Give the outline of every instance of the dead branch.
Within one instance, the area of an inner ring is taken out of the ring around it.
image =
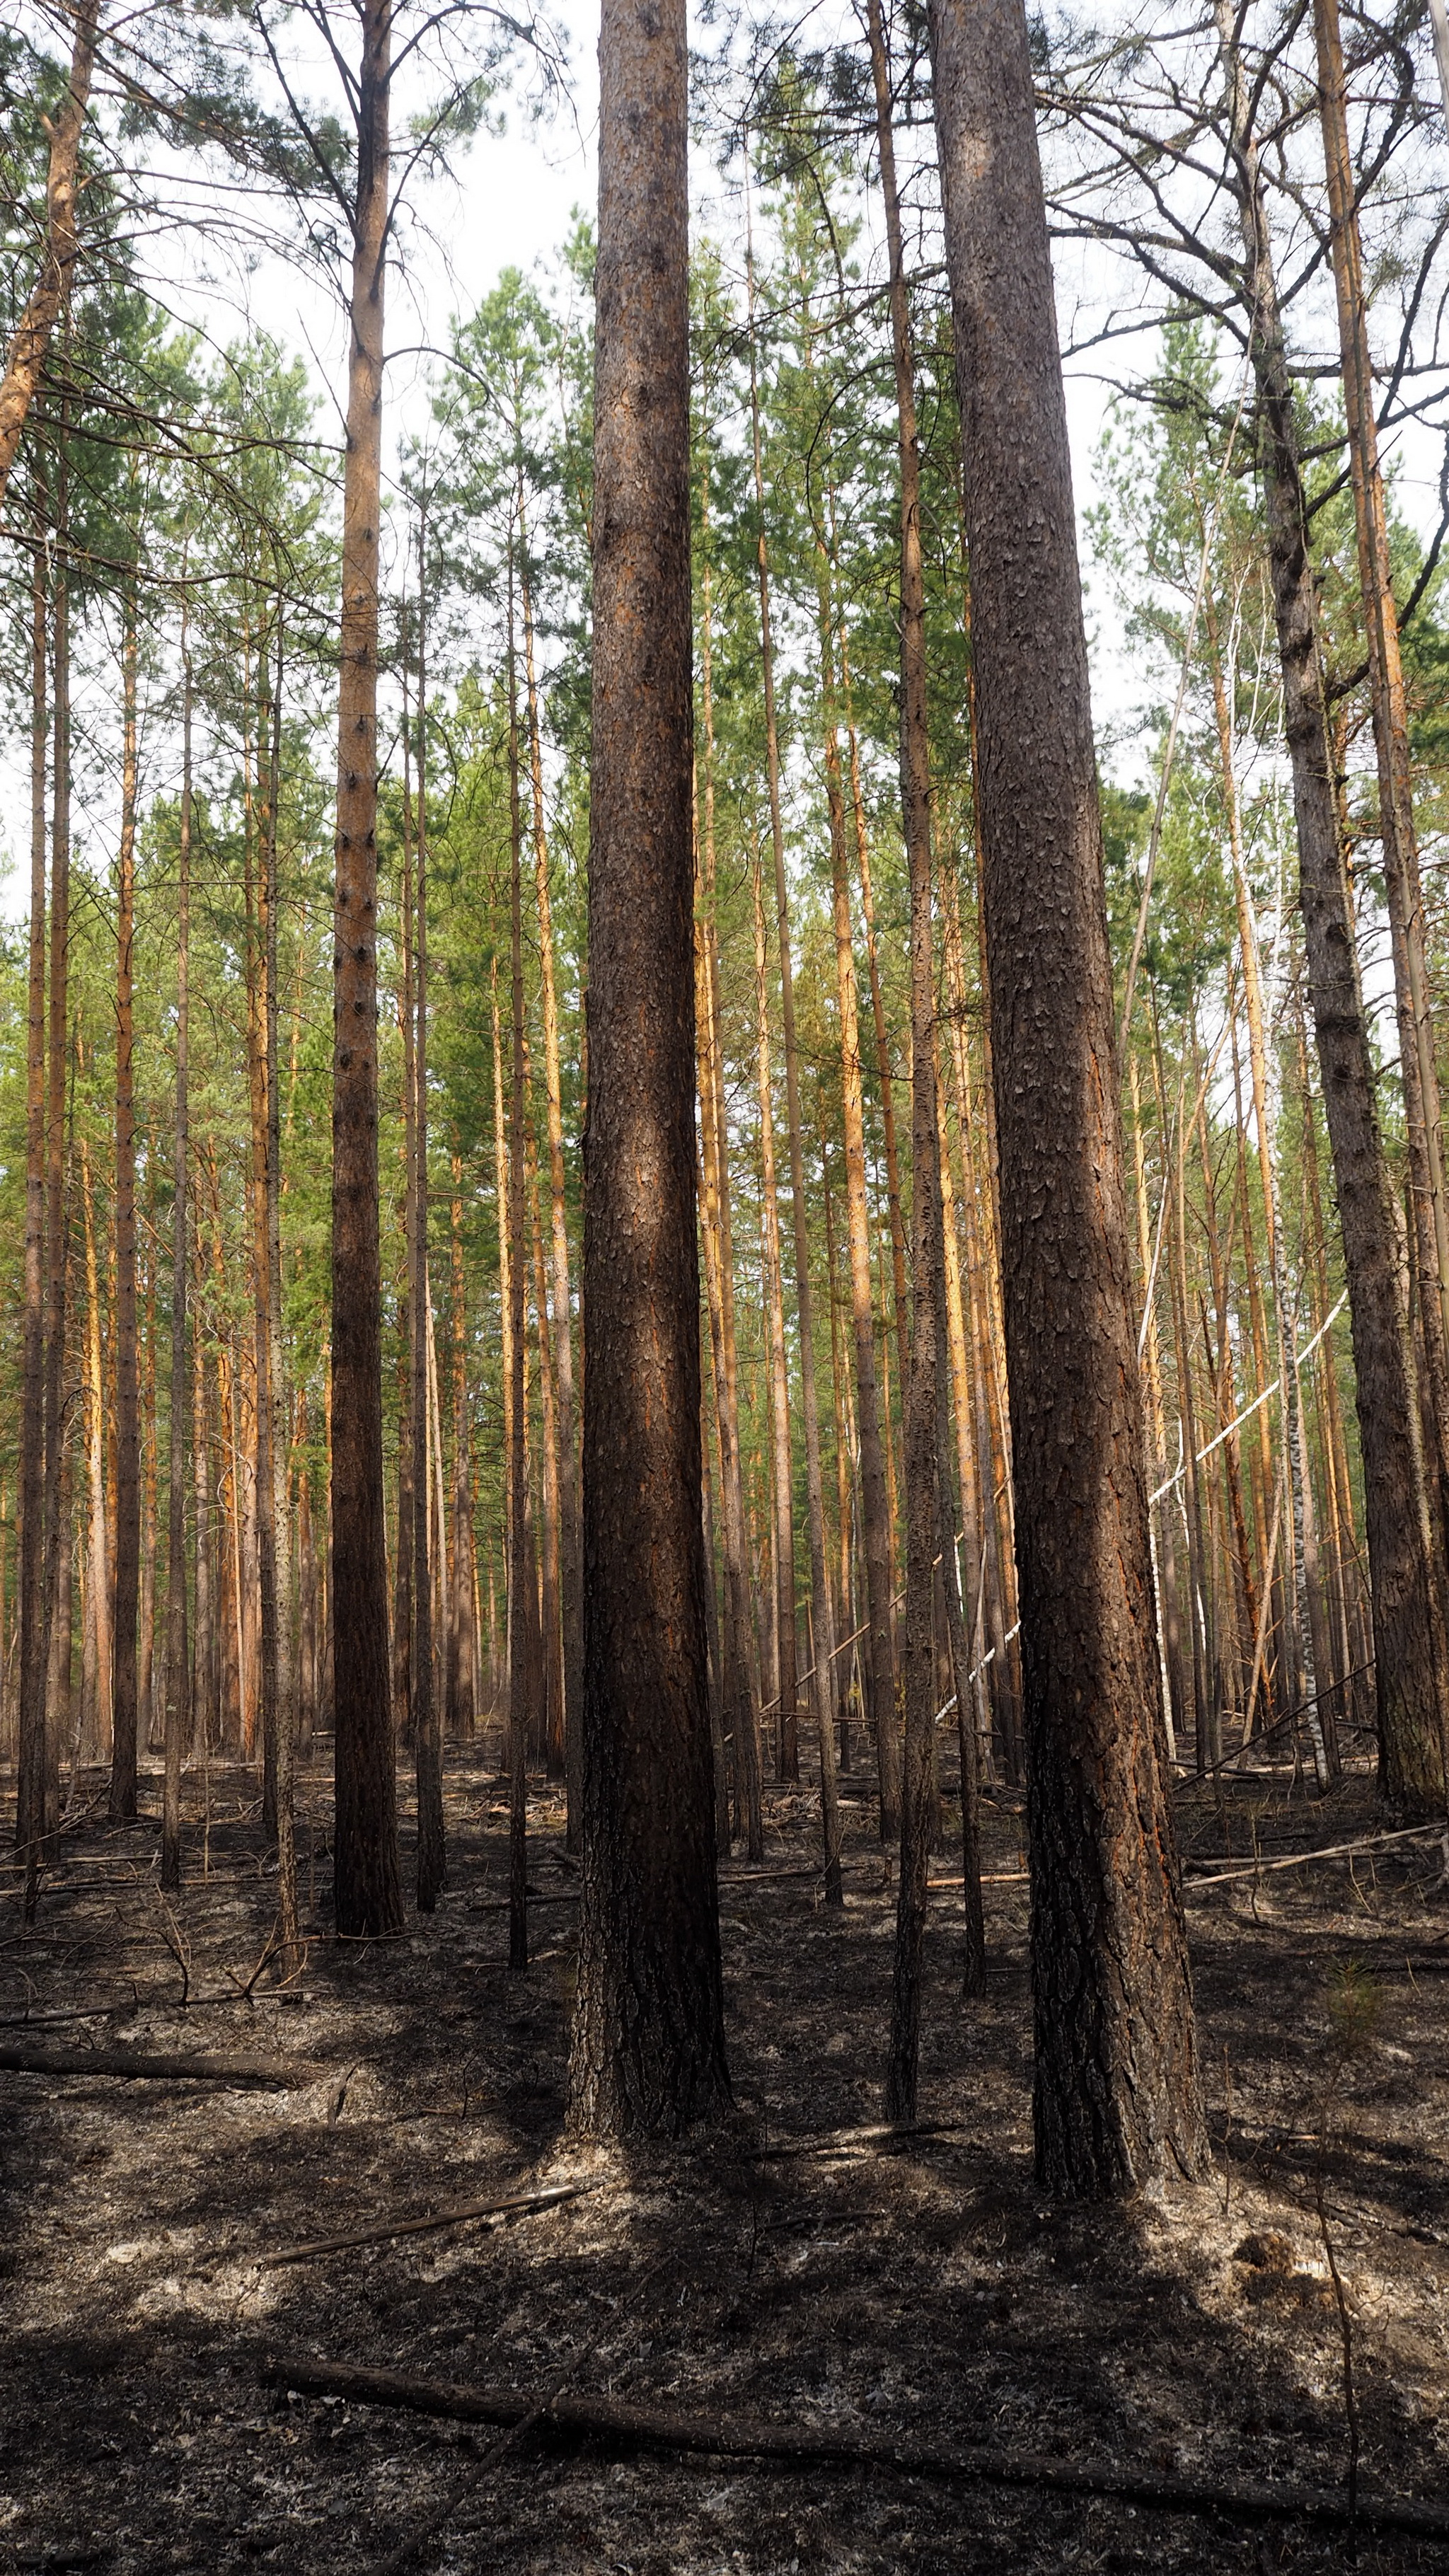
[[[311,2241],[251,2258],[261,2266],[276,2267],[301,2262],[332,2252],[445,2229],[484,2218],[542,2210],[604,2187],[599,2183],[583,2182],[542,2188],[486,2201],[452,2206],[434,2215],[386,2221],[326,2239]]]
[[[64,2077],[96,2076],[129,2079],[218,2082],[235,2088],[294,2090],[315,2079],[314,2068],[294,2061],[197,2054],[155,2054],[116,2050],[84,2050],[28,2048],[8,2043],[0,2047],[0,2071]]]
[[[1094,2462],[1076,2463],[984,2448],[947,2452],[908,2440],[892,2441],[810,2427],[793,2428],[746,2417],[700,2416],[592,2397],[540,2397],[534,2392],[428,2381],[408,2374],[291,2355],[264,2361],[261,2377],[270,2386],[468,2422],[513,2426],[534,2415],[542,2431],[567,2445],[596,2441],[612,2448],[755,2460],[787,2469],[833,2467],[886,2469],[952,2484],[989,2484],[1111,2499],[1158,2511],[1227,2517],[1248,2522],[1300,2521],[1319,2528],[1405,2534],[1449,2543],[1449,2509],[1421,2501],[1358,2498],[1356,2516],[1339,2497],[1311,2489],[1210,2484],[1159,2472]]]

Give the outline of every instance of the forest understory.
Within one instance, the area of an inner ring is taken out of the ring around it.
[[[1350,2447],[1336,2261],[1349,2322],[1362,2503],[1443,2499],[1449,2438],[1446,1851],[1434,1837],[1392,1841],[1363,1771],[1318,1799],[1286,1768],[1181,1788],[1177,1802],[1216,2176],[1208,2187],[1122,2207],[1050,2207],[1032,2183],[1024,1820],[1006,1789],[984,1805],[988,1990],[962,2003],[957,1881],[932,1892],[918,2133],[883,2136],[879,2095],[896,1907],[870,1799],[847,1777],[845,1914],[820,1903],[813,1791],[771,1795],[765,1868],[723,1864],[721,1902],[735,2120],[729,2132],[625,2164],[570,2154],[561,2139],[575,1923],[560,1807],[537,1782],[530,1809],[531,1967],[507,1969],[507,1784],[469,1747],[447,1769],[450,1885],[435,1914],[389,1944],[338,1944],[330,1927],[329,1778],[299,1781],[299,1859],[308,1953],[290,1993],[262,1965],[275,1914],[252,1775],[230,1768],[188,1778],[187,1884],[169,1908],[158,1893],[156,1823],[108,1827],[100,1773],[43,1881],[36,1927],[0,1932],[5,2248],[0,2565],[17,2568],[560,2569],[645,2576],[967,2568],[1445,2568],[1449,2549],[1430,2538],[934,2477],[882,2465],[764,2464],[434,2418],[287,2386],[301,2358],[566,2401],[600,2396],[646,2409],[999,2461],[1032,2457],[1116,2477],[1166,2472],[1228,2502],[1249,2485],[1345,2495]],[[248,2057],[290,2084],[25,2071],[8,2061],[38,2051]],[[460,2206],[576,2184],[576,2198],[387,2239],[379,2231]],[[300,2246],[372,2231],[375,2239],[283,2261]],[[1345,1843],[1358,1850],[1286,1869],[1273,1863]],[[936,1876],[954,1867],[949,1795]]]

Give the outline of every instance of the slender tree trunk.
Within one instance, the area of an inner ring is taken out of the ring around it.
[[[531,590],[525,541],[520,549],[531,788],[532,792],[551,1208],[551,1273],[553,1304],[553,1363],[557,1426],[557,1469],[563,1641],[563,1712],[569,1845],[577,1846],[581,1790],[580,1743],[583,1637],[577,1438],[557,991]]]
[[[765,1312],[770,1403],[775,1598],[778,1776],[785,1783],[799,1778],[794,1567],[793,1481],[779,1220],[777,1200],[765,924],[758,849],[753,864],[758,1096],[760,1108],[762,1173],[761,1190]]]
[[[1349,1284],[1372,1591],[1381,1788],[1407,1812],[1437,1813],[1444,1803],[1449,1732],[1445,1642],[1432,1556],[1418,1408],[1413,1401],[1410,1349],[1395,1252],[1394,1222],[1340,841],[1297,435],[1247,83],[1237,54],[1231,0],[1217,0],[1251,320],[1251,347],[1261,414],[1260,448],[1289,756],[1292,769],[1308,973]]]
[[[719,2117],[729,2102],[716,1884],[701,1510],[699,1287],[694,1193],[687,136],[687,42],[682,0],[647,15],[605,0],[601,41],[600,188],[595,410],[593,758],[589,900],[589,1102],[585,1157],[584,1650],[584,1798],[579,1980],[570,2074],[572,2128],[584,2136],[671,2133]]]
[[[734,1759],[737,1830],[742,1826],[750,1860],[763,1859],[761,1752],[756,1700],[751,1675],[749,1570],[741,1466],[729,1148],[719,1010],[719,954],[716,923],[717,874],[714,817],[714,749],[712,667],[711,571],[707,553],[702,572],[701,689],[705,730],[704,861],[705,911],[696,928],[696,1038],[703,1180],[703,1234],[716,1392],[716,1422],[720,1448],[725,1583],[724,1722]],[[701,496],[707,534],[707,491]]]
[[[47,1661],[42,1803],[47,1826],[58,1816],[58,1716],[51,1682],[61,1653],[56,1640],[62,1560],[69,1564],[70,1531],[62,1526],[62,1405],[67,1299],[66,1087],[68,1062],[69,878],[71,836],[69,606],[64,553],[53,575],[52,626],[53,759],[46,1094],[46,1279],[44,1407],[45,1527],[44,1605],[53,1648]],[[63,407],[55,528],[62,543],[70,535]],[[68,1695],[70,1639],[67,1625],[63,1656]],[[27,1903],[33,1911],[34,1886],[27,1876]],[[65,1619],[70,1616],[68,1580]]]
[[[930,785],[918,448],[913,360],[894,154],[890,77],[879,0],[866,0],[888,247],[900,486],[900,777],[910,900],[910,972],[912,1051],[912,1249],[914,1300],[904,1403],[907,1548],[905,1685],[905,1754],[902,1776],[901,1855],[886,2105],[888,2119],[910,2121],[916,2112],[921,1986],[929,1857],[936,1817],[934,1564],[940,1529],[938,1483],[939,1375],[942,1363],[943,1253],[935,1051]]]
[[[1124,2194],[1167,2165],[1200,2176],[1208,2163],[1171,1803],[1155,1622],[1099,815],[1065,414],[1025,12],[1019,0],[934,0],[930,26],[964,450],[979,742],[978,797],[1001,1185],[1005,1306],[1021,1595],[1031,1864],[1037,2175],[1047,2188],[1081,2197]]]
[[[87,1495],[82,1672],[82,1741],[86,1759],[108,1763],[113,1751],[113,1704],[112,1611],[105,1481],[105,1380],[95,1219],[88,1144],[83,1134],[79,1145],[86,1284],[84,1393]]]
[[[1378,775],[1380,833],[1393,953],[1410,1178],[1410,1203],[1422,1293],[1422,1325],[1441,1525],[1449,1533],[1449,1216],[1446,1206],[1440,1095],[1426,962],[1423,899],[1411,785],[1408,722],[1375,413],[1355,180],[1350,152],[1338,0],[1315,0],[1314,13],[1322,126],[1331,221],[1329,243],[1336,288],[1344,394]]]
[[[16,1843],[25,1871],[25,1918],[32,1921],[45,1824],[46,1677],[48,1657],[45,1521],[45,1377],[46,1121],[45,994],[46,942],[46,778],[49,729],[46,564],[41,525],[45,496],[37,485],[31,607],[31,859],[26,1076],[26,1171],[21,1446],[19,1483],[20,1537],[19,1590],[19,1697]]]
[[[116,1550],[112,1701],[113,1743],[108,1815],[114,1823],[133,1820],[137,1811],[137,1633],[140,1543],[140,1455],[135,1197],[136,1165],[133,1053],[133,970],[137,780],[137,606],[133,579],[127,585],[123,655],[123,745],[117,929],[115,1176],[116,1338]]]
[[[448,1635],[447,1728],[454,1738],[471,1738],[476,1720],[474,1591],[475,1565],[472,1513],[472,1479],[468,1383],[468,1332],[462,1218],[462,1163],[456,1148],[452,1154],[451,1245],[451,1284],[453,1360],[453,1445],[454,1467],[453,1570],[450,1592],[451,1615]]]
[[[32,398],[41,379],[54,326],[66,302],[78,253],[77,205],[79,152],[96,53],[100,0],[74,0],[75,31],[71,67],[65,97],[53,120],[43,119],[50,140],[44,249],[35,286],[10,340],[4,374],[0,381],[0,504],[4,496]]]
[[[427,1038],[428,1034],[426,666],[427,614],[426,573],[427,522],[425,512],[419,524],[419,620],[416,865],[417,869],[417,920],[414,1148],[415,1197],[412,1344],[413,1498],[412,1565],[414,1632],[412,1687],[416,1757],[417,1827],[416,1899],[420,1912],[431,1913],[447,1883],[439,1713],[435,1688],[430,1483],[427,1473],[430,1352],[432,1329],[428,1258]]]
[[[402,1927],[390,1700],[381,1395],[377,1057],[377,776],[376,709],[384,287],[389,185],[389,103],[392,0],[360,0],[362,51],[359,77],[344,510],[335,926],[335,1057],[333,1122],[332,1603],[336,1742],[335,1913],[339,1932],[353,1937],[390,1934]]]
[[[190,1396],[188,1380],[190,908],[192,820],[192,678],[186,610],[183,606],[181,646],[183,682],[181,796],[178,851],[177,998],[173,1173],[167,1625],[164,1695],[164,1777],[161,1865],[162,1887],[172,1892],[181,1885],[181,1801],[182,1767],[190,1731],[191,1701],[187,1621],[186,1489],[188,1476],[187,1425]],[[204,1596],[202,1569],[205,1547],[204,1522],[197,1511],[197,1621],[199,1637]]]
[[[514,620],[514,556],[510,543],[508,597],[509,762],[511,854],[511,1092],[508,1143],[509,1336],[511,1399],[509,1455],[510,1549],[508,1585],[510,1840],[510,1968],[518,1973],[527,1968],[526,1841],[527,1755],[535,1720],[534,1693],[539,1675],[532,1649],[536,1620],[527,1510],[526,1465],[525,1287],[528,1263],[525,1230],[525,1047],[521,885],[522,839]]]
[[[773,1480],[778,1778],[789,1783],[799,1778],[794,1537],[788,1374],[784,1337],[783,1290],[775,1177],[763,905],[757,852],[754,868],[757,1009],[762,1133],[765,1290],[769,1352]],[[779,904],[785,904],[785,873],[773,635],[754,316],[753,238],[747,256],[752,454],[757,525],[756,556],[760,616],[767,775],[775,881]],[[781,934],[788,957],[788,933],[782,917]]]
[[[275,679],[271,695],[268,786],[261,866],[263,949],[263,1029],[266,1115],[263,1174],[267,1282],[265,1347],[258,1346],[258,1369],[267,1386],[269,1513],[272,1536],[276,1840],[278,1851],[279,1938],[284,1975],[299,1962],[295,1839],[296,1677],[293,1644],[293,1555],[291,1543],[281,1258],[281,1133],[278,1031],[279,901],[279,850],[284,633],[280,601],[277,614]]]
[[[270,1278],[268,1202],[268,1061],[266,987],[268,935],[267,851],[270,829],[264,755],[265,699],[257,690],[256,797],[251,793],[252,747],[249,739],[244,754],[247,789],[243,863],[247,953],[247,1050],[251,1136],[250,1206],[253,1301],[251,1375],[255,1389],[253,1487],[257,1576],[257,1683],[263,1770],[262,1823],[264,1836],[275,1841],[278,1827],[277,1777],[278,1701],[276,1542],[272,1465],[273,1413],[270,1374]],[[268,665],[263,640],[256,675],[262,681]]]

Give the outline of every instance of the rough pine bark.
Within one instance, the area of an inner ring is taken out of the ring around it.
[[[571,2127],[585,2137],[678,2132],[728,2106],[713,1818],[701,1494],[699,1303],[693,1124],[692,732],[688,361],[687,48],[684,0],[640,12],[623,0],[603,0],[595,421],[593,740],[587,1029],[590,1073],[584,1180],[584,1560],[583,1849],[579,1976],[570,2073]]]
[[[1128,2194],[1164,2167],[1199,2176],[1208,2164],[1178,1866],[1173,1841],[1153,1594],[1099,813],[1065,413],[1023,0],[932,0],[930,28],[964,448],[979,748],[978,795],[1001,1193],[1006,1336],[1014,1463],[1032,1888],[1031,1953],[1035,2039],[1034,2116],[1038,2178],[1050,2191],[1079,2197]]]
[[[390,1707],[381,1393],[377,1055],[377,646],[385,241],[388,205],[391,0],[362,0],[344,500],[335,915],[332,1295],[332,1612],[336,1753],[335,1920],[345,1936],[385,1935],[402,1928]]]

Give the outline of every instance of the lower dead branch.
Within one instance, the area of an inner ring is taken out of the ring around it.
[[[315,2079],[315,2068],[293,2061],[205,2054],[154,2054],[128,2051],[27,2048],[9,2044],[0,2046],[0,2071],[59,2077],[104,2077],[126,2079],[217,2082],[234,2088],[291,2090],[300,2088]]]
[[[1296,2521],[1324,2529],[1404,2534],[1449,2544],[1449,2509],[1425,2502],[1358,2497],[1356,2505],[1316,2489],[1207,2484],[1166,2473],[993,2450],[947,2452],[907,2440],[882,2440],[806,2427],[792,2428],[745,2417],[698,2416],[607,2400],[428,2381],[403,2373],[284,2354],[264,2362],[264,2382],[283,2389],[466,2422],[520,2427],[529,2418],[554,2442],[756,2461],[787,2469],[872,2468],[954,2484],[988,2484],[1115,2500],[1151,2510],[1245,2521]]]

